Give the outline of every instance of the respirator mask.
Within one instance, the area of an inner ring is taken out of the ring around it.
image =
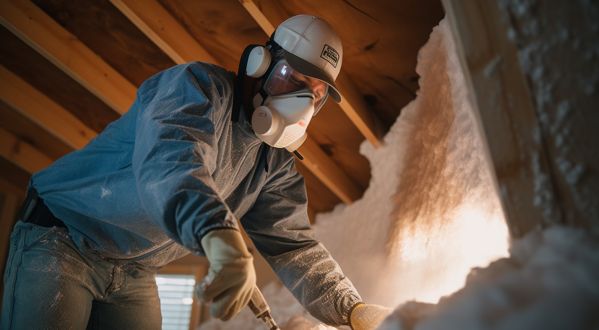
[[[341,97],[334,82],[340,72],[343,56],[341,40],[328,23],[317,17],[309,15],[296,15],[286,20],[278,26],[265,46],[259,45],[250,45],[244,50],[238,76],[243,74],[248,78],[259,79],[259,90],[252,100],[254,110],[251,117],[251,125],[256,135],[268,145],[279,148],[285,148],[300,157],[296,150],[306,139],[306,130],[313,116],[317,114],[329,95],[339,104]]]
[[[306,139],[306,130],[312,118],[320,109],[326,101],[328,93],[328,85],[323,81],[306,76],[293,69],[284,58],[280,58],[268,71],[259,92],[253,99],[254,110],[251,120],[252,127],[257,136],[271,147],[284,148],[293,153]]]

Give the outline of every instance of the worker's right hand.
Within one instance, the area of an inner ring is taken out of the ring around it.
[[[196,288],[196,293],[199,299],[205,302],[212,302],[210,310],[212,316],[224,320],[228,320],[239,312],[250,300],[256,281],[256,276],[253,264],[253,257],[248,251],[247,247],[239,231],[232,229],[212,230],[202,238],[201,243],[210,264],[208,273],[202,282]]]
[[[360,304],[353,309],[350,315],[350,326],[352,330],[375,330],[384,320],[392,311],[392,310],[386,307],[378,305],[370,304]]]

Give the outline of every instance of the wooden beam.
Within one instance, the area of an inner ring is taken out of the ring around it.
[[[352,81],[347,78],[348,77],[341,73],[336,82],[338,88],[342,99],[339,105],[350,120],[362,134],[373,146],[378,147],[382,144],[381,137],[381,126],[378,122],[378,118],[371,112],[362,97],[358,92]],[[252,0],[239,0],[240,2],[256,22],[268,36],[271,36],[275,29],[272,23],[256,5]]]
[[[361,191],[355,183],[333,162],[330,159],[317,143],[308,138],[298,150],[304,157],[303,164],[335,194],[344,202],[349,204],[361,197]]]
[[[52,163],[52,159],[36,149],[29,144],[21,140],[16,136],[9,132],[1,128],[0,129],[0,156],[4,158],[23,169],[29,173],[32,174],[44,168]]]
[[[176,44],[171,42],[176,39],[176,35],[171,35],[172,32],[164,29],[152,28],[148,27],[157,24],[153,22],[169,22],[168,25],[175,31],[180,31],[185,29],[163,8],[158,10],[159,4],[149,4],[153,1],[144,1],[143,6],[133,0],[111,0],[125,15],[145,33],[148,38],[161,47],[163,46],[173,52],[167,54],[175,61],[186,59],[186,54],[182,48]],[[309,146],[301,149],[306,151],[302,152],[305,157],[304,162],[310,163],[308,168],[332,191],[344,202],[350,203],[361,195],[359,187],[325,154],[315,142],[309,138],[306,142]],[[191,37],[186,42],[193,43],[198,43]],[[202,47],[198,44],[197,47]]]
[[[470,93],[474,97],[473,105],[484,135],[491,138],[486,139],[498,184],[498,189],[511,235],[519,238],[532,229],[542,224],[546,212],[552,211],[543,209],[536,200],[543,197],[537,196],[538,177],[543,176],[548,189],[544,190],[544,194],[555,194],[548,163],[549,154],[535,136],[540,130],[540,121],[537,117],[530,91],[518,60],[516,48],[508,36],[508,28],[503,21],[497,4],[489,1],[457,1],[443,0],[449,23],[456,41],[456,48]]]
[[[69,32],[62,27],[40,9],[28,0],[16,0],[14,1],[0,1],[0,23],[9,30],[90,91],[116,111],[122,114],[126,112],[133,102],[136,89],[132,84]]]
[[[180,64],[195,61],[214,63],[218,62],[205,48],[201,46],[183,26],[177,22],[175,18],[157,1],[153,0],[140,1],[136,0],[110,0],[113,5],[118,9],[140,30],[172,59],[175,63]]]
[[[341,95],[341,101],[338,105],[362,134],[376,149],[382,145],[381,135],[382,127],[378,119],[368,108],[364,99],[348,76],[341,72],[336,81],[337,86]]]
[[[275,32],[275,28],[271,22],[258,7],[252,0],[239,0],[240,2],[246,10],[261,28],[269,37]]]
[[[68,111],[37,90],[19,77],[5,68],[4,66],[0,65],[0,99],[13,109],[19,112],[74,149],[78,149],[84,146],[93,138],[98,134],[86,126]]]

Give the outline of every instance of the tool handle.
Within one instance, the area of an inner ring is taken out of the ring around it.
[[[280,330],[280,329],[272,317],[270,313],[270,309],[264,297],[258,287],[256,286],[253,291],[251,298],[248,304],[249,307],[258,319],[259,319],[265,323],[269,330]]]
[[[257,286],[255,286],[249,303],[248,304],[248,305],[254,314],[258,317],[260,317],[264,312],[268,312],[270,309],[264,297],[261,292]]]

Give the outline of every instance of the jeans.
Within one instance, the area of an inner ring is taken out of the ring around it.
[[[4,277],[4,289],[0,329],[161,329],[161,315],[154,270],[130,262],[104,259],[94,253],[86,251],[80,252],[70,238],[66,229],[58,227],[44,227],[28,223],[18,222],[11,236],[10,250]]]

